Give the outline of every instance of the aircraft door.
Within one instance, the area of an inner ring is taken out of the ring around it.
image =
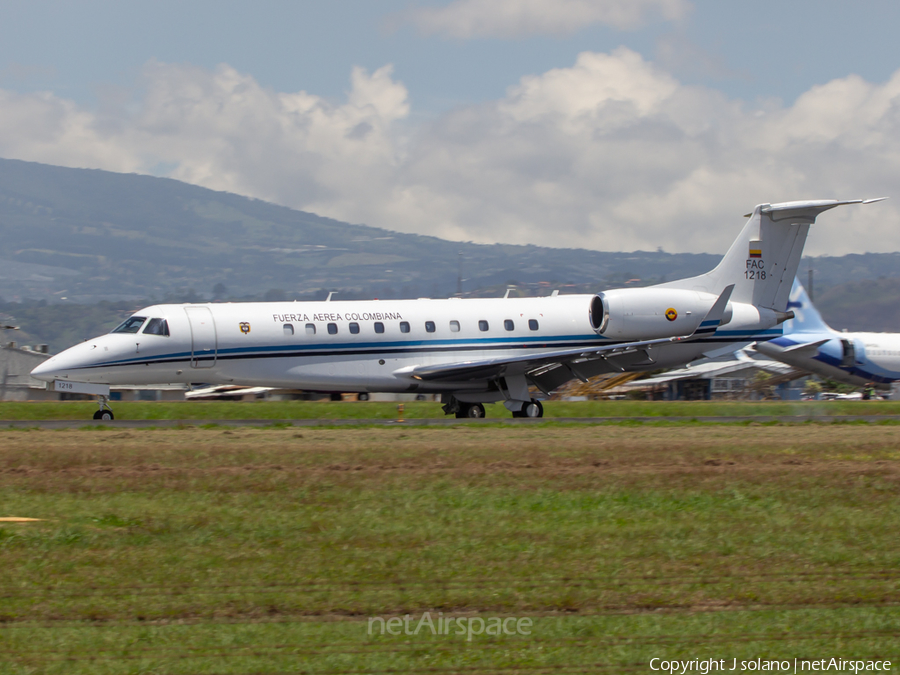
[[[215,324],[211,311],[208,307],[184,307],[185,311],[188,317],[191,330],[192,345],[191,350],[191,368],[211,368],[215,365],[217,356],[217,336]]]
[[[848,339],[841,339],[842,349],[842,354],[841,367],[850,367],[854,366],[855,360],[855,347],[852,341]]]

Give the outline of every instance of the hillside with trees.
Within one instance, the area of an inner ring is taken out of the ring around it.
[[[623,253],[512,245],[477,245],[354,225],[240,196],[155,177],[59,167],[0,158],[0,236],[5,244],[0,252],[0,297],[10,300],[26,299],[91,303],[103,300],[181,296],[248,298],[264,295],[293,298],[325,289],[367,297],[449,296],[456,292],[461,268],[464,291],[500,284],[620,284],[636,278],[642,283],[703,271],[716,257],[708,254]]]

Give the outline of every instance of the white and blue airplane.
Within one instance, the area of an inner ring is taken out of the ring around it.
[[[784,335],[766,342],[760,342],[754,346],[757,351],[769,357],[826,378],[858,386],[864,386],[870,383],[881,389],[890,388],[891,383],[900,379],[900,333],[839,332],[829,327],[813,305],[801,283],[795,279],[787,308],[795,314],[794,318],[784,323]]]
[[[96,394],[101,405],[94,419],[114,419],[107,403],[110,385],[202,383],[346,392],[403,392],[440,394],[445,413],[465,417],[484,417],[484,403],[500,401],[517,417],[542,417],[542,403],[531,394],[532,387],[546,394],[573,378],[585,379],[602,373],[649,370],[679,366],[727,346],[730,350],[783,334],[780,324],[793,316],[785,308],[809,228],[819,214],[840,205],[866,203],[879,200],[822,200],[758,205],[717,268],[703,275],[643,288],[609,290],[596,294],[526,298],[191,304],[150,306],[138,312],[108,334],[83,342],[51,358],[31,372],[34,377],[51,383],[54,390]]]

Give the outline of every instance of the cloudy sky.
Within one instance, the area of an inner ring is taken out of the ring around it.
[[[754,204],[799,199],[892,196],[889,202],[828,213],[812,233],[806,251],[815,254],[900,250],[900,40],[900,3],[885,1],[791,0],[346,0],[277,2],[0,0],[0,156],[70,166],[154,174],[263,199],[347,221],[455,239],[618,250],[724,251]]]

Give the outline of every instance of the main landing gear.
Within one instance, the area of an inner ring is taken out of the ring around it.
[[[106,396],[100,395],[98,401],[100,409],[94,413],[93,418],[95,420],[110,421],[114,420],[114,415],[112,409],[109,407]]]
[[[444,399],[445,403],[443,407],[445,414],[455,414],[456,418],[463,419],[479,419],[485,417],[485,406],[481,403],[471,403],[460,401],[453,397],[448,400]],[[518,410],[512,410],[512,417],[517,418],[543,418],[543,407],[541,402],[536,399],[532,399],[527,402],[520,402]],[[513,408],[516,402],[509,399],[506,403],[506,408]]]
[[[513,411],[512,416],[516,418],[539,418],[543,417],[543,407],[540,401],[533,399],[530,402],[524,403],[519,411]]]
[[[484,418],[486,414],[483,404],[479,403],[465,403],[459,402],[459,409],[456,413],[456,418],[470,418],[475,419]]]

